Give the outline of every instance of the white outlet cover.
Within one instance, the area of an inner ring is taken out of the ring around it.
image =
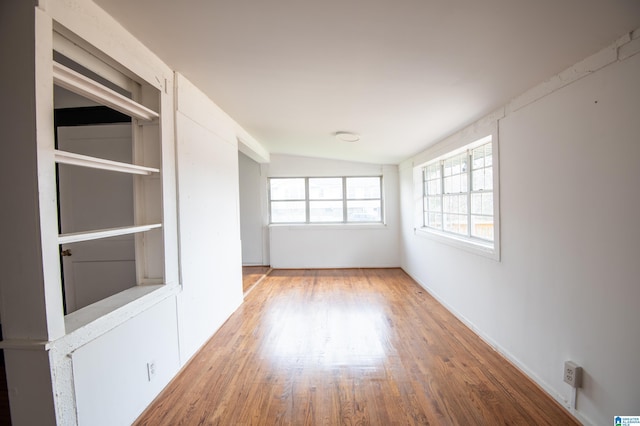
[[[148,381],[151,381],[153,377],[154,377],[156,372],[156,368],[155,361],[151,361],[153,362],[148,362],[147,365]]]

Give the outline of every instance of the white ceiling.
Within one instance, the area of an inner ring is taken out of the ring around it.
[[[397,163],[497,108],[529,88],[612,43],[619,36],[640,27],[640,0],[225,0],[95,0],[102,7],[173,68],[185,75],[271,152],[379,163]],[[360,143],[338,142],[332,135],[339,130],[360,133]]]

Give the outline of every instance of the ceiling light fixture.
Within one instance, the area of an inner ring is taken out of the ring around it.
[[[360,140],[360,136],[357,134],[351,132],[347,132],[341,131],[335,133],[335,137],[339,140],[345,142],[356,142]]]

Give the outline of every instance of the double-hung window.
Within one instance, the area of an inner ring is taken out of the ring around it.
[[[383,221],[382,208],[382,179],[379,175],[365,177],[312,177],[290,178],[269,178],[270,222],[274,224],[279,223],[379,223]]]
[[[496,234],[496,222],[494,200],[494,169],[492,136],[488,136],[473,143],[439,157],[425,164],[421,170],[423,194],[423,229],[435,231],[457,240],[468,241],[493,250]]]

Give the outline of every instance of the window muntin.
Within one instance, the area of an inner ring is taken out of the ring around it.
[[[487,142],[479,146],[470,145],[464,151],[449,155],[428,164],[422,170],[423,183],[423,227],[436,230],[466,238],[490,242],[494,240],[493,174],[492,145],[490,136]]]
[[[271,224],[286,223],[375,223],[382,222],[382,179],[379,175],[365,177],[320,177],[298,178],[269,178],[270,220]]]

